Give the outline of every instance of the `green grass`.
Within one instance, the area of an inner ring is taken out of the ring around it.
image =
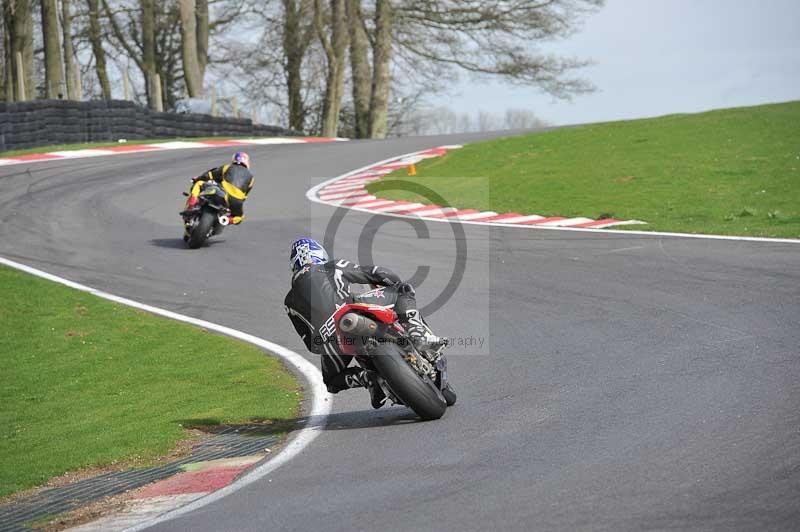
[[[256,347],[184,324],[157,317],[0,266],[0,350],[3,366],[0,380],[0,497],[44,483],[49,479],[72,470],[130,460],[141,463],[164,454],[187,436],[184,425],[263,420],[289,420],[297,415],[302,398],[297,383],[276,358],[268,357]]]
[[[173,138],[147,139],[128,140],[124,143],[114,142],[92,142],[72,144],[67,144],[43,146],[38,147],[0,152],[0,158],[32,154],[37,153],[46,153],[56,151],[70,151],[83,149],[102,148],[113,147],[123,145],[133,145],[152,144],[177,141],[192,141],[201,142],[205,140],[233,140],[253,137],[175,137]]]
[[[402,170],[388,176],[413,180],[440,192],[454,207],[572,217],[636,219],[648,222],[630,229],[661,231],[800,238],[800,102],[785,103],[590,125],[473,144],[418,165],[418,176],[409,179]],[[417,193],[402,191],[380,192],[380,181],[367,186],[370,191],[391,199],[423,201]]]

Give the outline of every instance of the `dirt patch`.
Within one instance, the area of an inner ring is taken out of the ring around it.
[[[614,182],[620,184],[629,183],[635,180],[635,176],[622,176],[614,179]]]

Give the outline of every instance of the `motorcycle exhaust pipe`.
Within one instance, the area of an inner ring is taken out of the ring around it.
[[[355,336],[369,336],[374,335],[377,330],[377,323],[373,320],[363,315],[352,312],[348,312],[340,319],[339,324],[340,329],[345,333]]]

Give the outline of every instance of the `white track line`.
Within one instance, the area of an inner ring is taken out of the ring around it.
[[[697,234],[647,231],[621,230],[614,230],[594,228],[559,227],[536,225],[526,225],[517,223],[487,222],[482,222],[478,219],[471,220],[467,218],[458,216],[437,218],[408,214],[380,213],[361,208],[357,205],[349,206],[341,205],[318,198],[317,194],[320,189],[339,180],[350,178],[358,174],[368,174],[375,167],[412,157],[418,157],[427,158],[436,156],[423,154],[426,150],[421,150],[379,161],[335,177],[326,180],[312,187],[306,191],[306,198],[312,202],[335,207],[347,207],[354,211],[404,218],[414,218],[443,223],[462,223],[468,225],[503,227],[511,229],[530,230],[530,229],[573,232],[592,233],[597,235],[610,234],[632,236],[691,238],[699,239],[759,242],[800,244],[800,239],[795,239]],[[609,227],[615,225],[620,225],[620,221],[602,226]],[[627,224],[642,223],[631,219]],[[489,216],[479,216],[485,213],[473,213],[480,218]]]
[[[171,142],[157,143],[149,145],[163,150],[188,149],[204,148],[211,147],[210,145],[204,144],[202,142],[184,141],[169,141]]]
[[[511,224],[524,222],[529,221],[533,221],[543,219],[544,217],[540,215],[523,215],[518,217],[508,218],[500,221],[501,223],[506,224]]]
[[[320,194],[320,198],[327,200],[343,199],[367,196],[369,194],[364,190],[360,190],[358,191],[348,191],[336,193],[326,194]]]
[[[210,148],[219,148],[235,146],[279,144],[300,144],[345,141],[349,139],[341,138],[320,138],[323,140],[309,140],[313,137],[287,138],[280,137],[241,139],[230,139],[222,137],[211,141],[175,141],[147,144],[133,144],[129,145],[121,144],[115,147],[81,149],[62,151],[36,153],[23,156],[10,156],[6,158],[0,157],[0,166],[55,161],[66,159],[76,159],[80,158],[131,154],[167,150]],[[118,150],[118,148],[126,145],[128,149]],[[216,143],[221,141],[225,143]]]
[[[417,217],[421,217],[428,216],[434,214],[444,214],[454,212],[458,210],[453,207],[437,207],[429,209],[418,211],[412,213],[408,213]]]
[[[390,212],[395,210],[399,210],[412,209],[417,207],[421,207],[424,205],[420,203],[402,203],[393,202],[396,204],[378,207],[373,207],[372,210],[379,212]]]
[[[341,184],[329,185],[322,190],[321,193],[325,192],[330,193],[340,192],[350,190],[360,190],[365,188],[364,185],[369,182],[374,181],[380,178],[374,178],[358,183],[349,183]]]
[[[350,203],[349,206],[367,209],[388,205],[396,203],[395,201],[391,200],[381,200],[377,199],[372,201],[366,201],[362,203]],[[346,203],[342,203],[341,206],[346,206]]]
[[[295,434],[281,451],[266,462],[248,472],[243,476],[227,486],[202,497],[187,505],[168,512],[131,528],[127,530],[132,532],[142,530],[163,521],[169,520],[214,502],[264,477],[302,452],[323,430],[329,414],[332,402],[318,370],[315,366],[300,355],[287,348],[258,337],[231,328],[134,301],[86,286],[4,258],[0,256],[0,264],[94,295],[101,298],[175,320],[194,325],[248,342],[279,356],[301,373],[306,379],[310,388],[312,403],[311,410],[308,416],[311,422]]]
[[[541,227],[551,226],[556,227],[563,227],[580,224],[593,222],[595,220],[583,217],[579,217],[577,218],[566,218],[561,220],[557,220],[546,222],[539,224],[535,224]],[[503,221],[508,222],[508,219]]]
[[[468,213],[454,216],[453,218],[464,221],[476,220],[482,218],[486,218],[496,216],[499,214],[493,211],[482,211],[484,212]]]
[[[339,200],[332,201],[331,204],[344,206],[351,205],[365,204],[371,202],[378,200],[378,198],[373,195],[368,195],[366,196],[361,196],[354,198]],[[380,200],[383,201],[391,201],[389,200]]]
[[[242,142],[246,142],[250,144],[261,145],[286,144],[292,144],[303,143],[303,141],[298,139],[285,138],[277,137],[272,138],[261,138],[241,139]]]
[[[54,155],[63,158],[75,158],[94,157],[101,156],[112,155],[115,153],[111,150],[95,149],[80,149],[78,150],[72,150],[48,152],[47,155]]]

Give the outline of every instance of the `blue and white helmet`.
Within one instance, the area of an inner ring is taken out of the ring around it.
[[[310,238],[302,238],[295,241],[292,245],[290,251],[290,264],[292,271],[297,271],[307,265],[312,264],[323,264],[329,261],[328,255],[324,248],[316,241]]]

